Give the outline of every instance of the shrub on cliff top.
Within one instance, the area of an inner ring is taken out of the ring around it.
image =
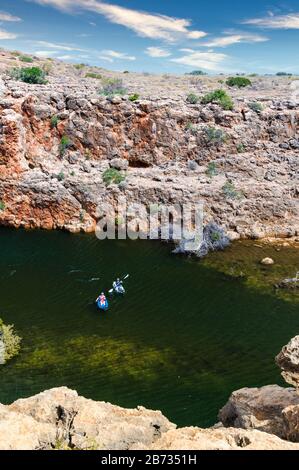
[[[5,325],[0,318],[0,339],[4,344],[4,357],[0,358],[0,362],[4,363],[15,356],[19,353],[20,349],[21,338],[14,332],[14,325]]]
[[[201,70],[194,70],[189,73],[188,74],[188,75],[195,76],[202,76],[207,75],[207,73]]]
[[[92,72],[89,72],[85,74],[85,78],[90,78],[97,79],[101,80],[103,78],[101,74],[96,73]]]
[[[229,77],[226,82],[226,84],[230,87],[236,87],[240,88],[245,87],[252,85],[252,81],[245,77]]]
[[[21,56],[19,57],[20,61],[27,63],[32,63],[33,61],[33,59],[31,57],[27,56]]]
[[[119,170],[112,168],[105,170],[102,177],[103,178],[103,182],[107,185],[114,183],[115,184],[119,184],[125,180],[125,177]]]
[[[137,101],[139,98],[139,94],[135,93],[129,96],[129,100],[132,102]]]
[[[259,114],[260,113],[263,111],[263,107],[261,103],[257,102],[250,102],[249,104],[248,102],[248,107],[253,111]]]
[[[122,80],[120,79],[104,79],[103,82],[103,87],[101,91],[100,89],[100,93],[106,96],[123,95],[125,95],[127,92],[126,88],[125,88]]]
[[[24,82],[30,84],[46,84],[47,80],[45,79],[46,75],[45,71],[38,67],[29,67],[27,68],[14,68],[10,70],[9,74],[12,79]]]
[[[186,101],[190,104],[196,104],[198,103],[200,98],[196,94],[192,93],[191,93],[187,96]]]
[[[232,110],[234,106],[232,99],[226,92],[226,91],[222,89],[218,89],[214,91],[207,94],[202,98],[201,102],[204,104],[212,103],[216,103],[221,106],[224,110]]]

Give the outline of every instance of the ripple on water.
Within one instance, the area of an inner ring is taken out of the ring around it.
[[[21,396],[28,396],[50,387],[66,385],[91,398],[113,402],[128,407],[139,405],[161,410],[171,419],[181,425],[209,425],[215,422],[218,409],[224,404],[231,391],[244,386],[257,386],[280,381],[279,373],[274,364],[274,356],[290,337],[298,333],[299,322],[298,307],[295,297],[279,298],[272,288],[272,276],[283,276],[294,265],[297,252],[287,250],[276,255],[277,263],[273,271],[265,270],[259,263],[260,258],[274,253],[237,243],[229,252],[212,255],[202,263],[171,255],[169,246],[147,241],[100,241],[93,235],[75,235],[53,232],[29,232],[0,229],[2,253],[0,261],[0,284],[1,314],[5,321],[13,323],[23,339],[21,355],[0,370],[1,379],[0,402],[9,402]],[[127,293],[126,297],[110,296],[110,310],[106,313],[97,312],[94,301],[102,290],[109,291],[113,278],[130,272],[130,277],[125,283]],[[240,279],[235,277],[241,271],[247,275]]]

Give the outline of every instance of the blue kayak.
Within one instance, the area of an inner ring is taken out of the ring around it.
[[[108,310],[109,306],[107,299],[105,301],[101,301],[99,298],[97,301],[97,306],[100,310],[104,310],[104,311]]]

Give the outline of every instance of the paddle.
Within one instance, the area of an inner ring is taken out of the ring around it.
[[[123,281],[126,280],[129,276],[129,274],[125,275],[121,280]],[[109,294],[113,293],[114,289],[113,287],[112,289],[111,289],[107,292],[111,293]]]

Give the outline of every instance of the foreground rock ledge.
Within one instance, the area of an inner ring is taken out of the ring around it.
[[[194,427],[179,429],[158,411],[148,410],[140,406],[135,409],[126,409],[104,402],[97,402],[78,396],[77,392],[64,387],[52,389],[26,399],[21,399],[8,406],[0,405],[0,450],[34,450],[58,448],[63,449],[127,450],[144,449],[183,450],[194,449],[219,450],[268,449],[299,450],[299,445],[284,441],[276,436],[256,430],[248,430],[219,427],[208,429],[202,429]]]

